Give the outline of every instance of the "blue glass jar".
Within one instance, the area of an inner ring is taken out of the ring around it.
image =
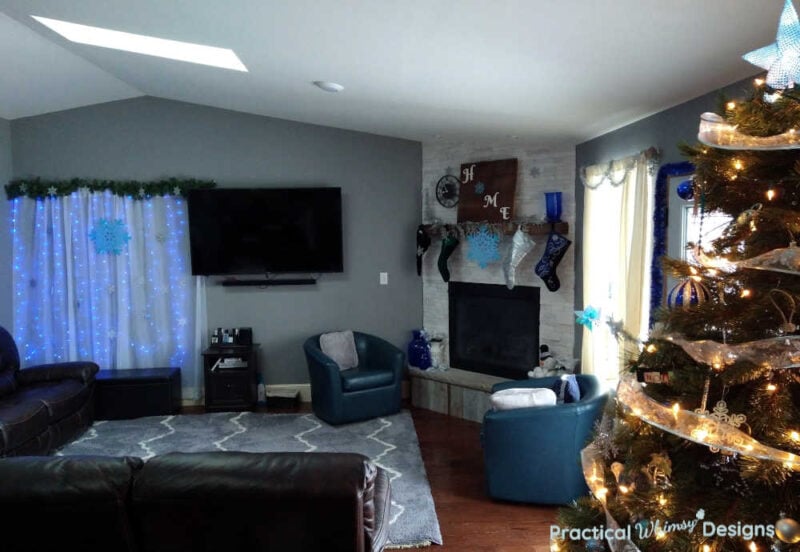
[[[424,330],[412,330],[413,339],[409,342],[407,350],[408,362],[410,366],[425,370],[431,367],[432,363],[431,347]]]

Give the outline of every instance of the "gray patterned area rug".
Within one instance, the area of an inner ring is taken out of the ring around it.
[[[98,454],[119,456],[126,455],[147,459],[171,451],[187,452],[216,450],[262,452],[298,451],[303,452],[356,452],[364,454],[389,472],[392,488],[392,502],[388,548],[404,548],[442,544],[440,529],[412,418],[409,412],[404,410],[398,414],[341,426],[331,426],[310,414],[276,414],[245,412],[230,412],[188,415],[155,416],[126,420],[96,421],[80,438],[55,451],[56,455]]]

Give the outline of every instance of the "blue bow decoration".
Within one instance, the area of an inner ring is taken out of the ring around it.
[[[598,323],[600,316],[600,310],[592,306],[588,306],[582,311],[574,311],[576,316],[576,322],[583,325],[591,331]]]

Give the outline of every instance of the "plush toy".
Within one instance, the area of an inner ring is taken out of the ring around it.
[[[540,347],[540,353],[539,366],[528,372],[529,378],[538,378],[550,376],[556,376],[572,372],[568,367],[553,356],[548,345],[542,344]]]

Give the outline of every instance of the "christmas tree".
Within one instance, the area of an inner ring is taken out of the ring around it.
[[[697,143],[679,145],[695,169],[690,192],[701,221],[701,235],[697,242],[687,244],[689,261],[663,259],[663,268],[680,281],[659,313],[646,342],[640,343],[620,330],[621,324],[609,319],[609,325],[626,344],[629,354],[614,397],[581,458],[590,495],[559,511],[559,533],[550,540],[552,550],[700,552],[800,551],[800,469],[800,246],[800,107],[800,95],[793,88],[800,80],[800,23],[790,0],[786,0],[775,43],[743,56],[768,71],[743,98],[721,100],[718,112],[702,114]],[[725,213],[731,220],[719,237],[703,242],[702,219],[707,213]]]

